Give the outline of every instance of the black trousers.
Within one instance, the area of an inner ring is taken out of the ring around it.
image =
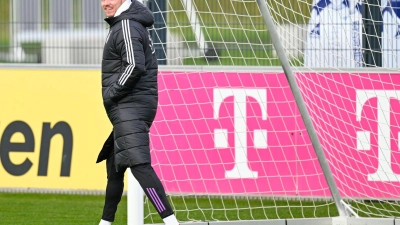
[[[132,173],[139,183],[147,196],[159,214],[162,219],[173,214],[173,211],[166,196],[164,188],[153,168],[150,164],[141,164],[131,167],[130,169]],[[125,169],[120,169],[117,173],[115,166],[114,160],[114,156],[115,155],[111,154],[106,163],[107,169],[107,183],[105,201],[102,218],[104,220],[112,222],[114,221],[117,208],[122,196],[124,187],[124,179]]]

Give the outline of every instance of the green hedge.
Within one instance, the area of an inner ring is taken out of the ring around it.
[[[10,23],[9,18],[10,16],[9,11],[10,5],[10,0],[0,0],[0,47],[0,52],[3,52],[8,51],[9,43],[9,29]]]

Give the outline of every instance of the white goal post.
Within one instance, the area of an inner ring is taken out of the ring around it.
[[[236,225],[253,224],[285,225],[324,224],[344,225],[351,224],[400,224],[397,218],[400,214],[400,0],[394,0],[237,0],[163,0],[168,9],[154,12],[162,15],[165,27],[152,29],[153,34],[158,35],[161,29],[166,31],[166,40],[159,37],[155,44],[165,54],[167,65],[160,66],[159,83],[159,107],[156,118],[150,131],[153,166],[164,185],[178,220],[183,224],[205,225],[230,224]],[[162,224],[160,218],[130,173],[128,188],[128,224]],[[205,55],[204,46],[214,49],[215,55]],[[162,0],[153,0],[156,5]]]

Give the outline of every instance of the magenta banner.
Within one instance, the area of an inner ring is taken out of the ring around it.
[[[283,73],[187,72],[161,72],[159,78],[159,108],[156,119],[151,129],[152,158],[154,167],[161,178],[168,192],[190,193],[263,195],[286,196],[330,196],[329,190],[289,86]],[[330,166],[340,191],[344,196],[390,198],[400,197],[400,156],[399,143],[400,121],[400,75],[396,74],[301,73],[296,75],[300,87]]]

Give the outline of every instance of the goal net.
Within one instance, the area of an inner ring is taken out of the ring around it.
[[[182,222],[225,221],[243,221],[338,217],[342,208],[348,216],[391,218],[399,216],[400,178],[400,0],[370,0],[361,2],[357,0],[268,0],[264,2],[277,35],[274,39],[272,26],[267,28],[265,14],[256,0],[167,0],[146,2],[155,13],[156,21],[152,33],[156,53],[162,66],[159,79],[159,108],[156,119],[151,129],[151,150],[153,165],[164,185],[178,220]],[[145,223],[153,224],[162,223],[150,202],[145,199]],[[299,99],[303,101],[307,114],[302,113],[299,109]],[[287,80],[289,75],[295,78],[295,86]],[[300,97],[292,90],[298,86]],[[308,114],[311,123],[306,123]]]

